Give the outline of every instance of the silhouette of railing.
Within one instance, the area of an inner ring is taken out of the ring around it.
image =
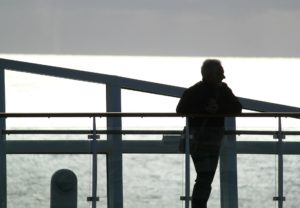
[[[5,117],[17,117],[32,116],[47,117],[51,114],[41,114],[37,115],[29,114],[4,114],[6,110],[5,70],[14,71],[81,81],[101,84],[105,84],[106,90],[106,107],[107,111],[113,114],[107,114],[107,132],[98,131],[95,133],[108,133],[107,141],[97,141],[97,152],[107,154],[107,163],[108,171],[112,167],[116,170],[108,174],[108,204],[109,208],[123,208],[122,167],[122,154],[132,151],[136,151],[136,153],[176,153],[176,144],[168,145],[164,145],[163,142],[153,141],[147,141],[153,146],[149,146],[149,143],[143,143],[143,145],[138,141],[122,141],[122,136],[118,130],[122,131],[122,123],[121,116],[126,116],[117,113],[121,111],[121,90],[124,89],[173,97],[180,97],[186,88],[127,78],[90,72],[82,71],[59,67],[50,66],[5,59],[0,59],[0,112],[2,112],[0,119],[0,129],[4,129],[0,144],[0,208],[7,208],[6,175],[6,153],[11,154],[29,154],[58,153],[67,154],[72,153],[91,154],[91,150],[87,151],[85,147],[89,147],[91,141],[72,141],[73,149],[62,149],[57,146],[63,143],[68,143],[71,141],[6,141],[6,133],[15,134],[20,133],[34,133],[27,131],[14,131],[6,130]],[[238,207],[236,154],[276,154],[279,152],[274,150],[279,142],[253,142],[243,141],[235,142],[235,134],[252,134],[260,133],[256,131],[248,132],[245,131],[241,132],[237,131],[233,134],[226,135],[228,138],[223,146],[220,159],[220,169],[229,171],[221,171],[221,181],[226,182],[221,184],[221,202],[222,208],[236,208]],[[300,112],[300,108],[238,97],[244,109],[253,111],[264,112]],[[299,144],[296,142],[283,143],[283,154],[300,154],[299,149]],[[262,113],[258,116],[274,117],[275,116],[279,117],[283,116],[300,118],[297,114],[290,113],[284,114],[266,114]],[[226,122],[227,130],[235,130],[235,119],[228,118]],[[78,114],[77,116],[85,117],[94,116],[102,116],[99,114]],[[50,116],[63,117],[72,115],[64,114],[54,114]],[[262,135],[270,135],[277,132],[272,132],[260,131]],[[298,132],[283,132],[287,134],[298,135]],[[278,201],[283,201],[282,196],[276,196]],[[56,130],[57,131],[51,133],[57,134],[66,132]],[[87,133],[92,135],[96,132],[78,132],[76,133]],[[117,148],[111,149],[111,144],[121,148]],[[47,133],[47,131],[37,130],[41,133]],[[161,113],[161,116],[171,116],[171,114],[167,115]],[[67,132],[75,133],[74,129]],[[136,134],[141,133],[136,130]],[[249,113],[248,116],[254,116]],[[114,134],[112,130],[116,131]],[[166,136],[163,138],[170,138]]]
[[[118,135],[131,134],[137,135],[146,134],[155,134],[163,135],[163,139],[174,139],[174,146],[164,145],[163,141],[145,141],[141,140],[135,141],[122,141],[122,154],[127,153],[162,153],[166,154],[175,153],[179,153],[177,148],[179,139],[182,137],[183,132],[180,130],[96,130],[96,117],[139,117],[143,118],[150,117],[183,117],[175,113],[124,113],[112,112],[110,113],[0,113],[0,118],[5,118],[44,117],[48,118],[61,117],[74,117],[78,118],[85,117],[93,118],[93,128],[90,130],[37,130],[12,130],[2,130],[2,135],[25,134],[80,134],[89,135],[90,141],[52,141],[42,140],[28,141],[24,140],[20,141],[9,140],[4,142],[6,149],[6,154],[93,154],[93,161],[92,196],[88,198],[92,203],[92,207],[96,207],[97,198],[97,154],[107,153],[114,148],[118,148],[106,140],[102,141],[97,140],[99,134],[114,134]],[[223,153],[221,153],[221,159],[224,154],[248,153],[257,154],[257,153],[264,154],[264,150],[259,147],[263,146],[267,149],[266,153],[278,155],[278,196],[274,196],[274,200],[278,201],[278,207],[282,208],[285,199],[283,189],[283,154],[300,154],[300,142],[287,143],[283,142],[285,135],[300,135],[300,131],[282,131],[281,117],[289,117],[298,118],[300,113],[285,113],[273,112],[271,113],[245,113],[237,115],[196,115],[204,117],[226,116],[227,121],[236,117],[274,117],[278,119],[278,131],[236,130],[227,128],[225,132],[227,144],[236,146],[236,150],[229,148],[227,150],[223,148]],[[181,198],[185,200],[185,207],[189,208],[190,190],[190,178],[189,141],[189,130],[186,126],[185,136],[186,140],[185,163],[185,195]],[[259,142],[235,141],[235,135],[270,135],[277,138],[277,142]],[[231,172],[233,170],[223,169],[221,164],[219,172]],[[223,180],[221,175],[221,184],[229,182]],[[254,145],[259,150],[251,151]],[[154,152],[148,147],[155,146]],[[61,145],[68,142],[68,146]],[[223,203],[221,207],[227,207]],[[57,148],[62,146],[68,148]],[[233,175],[237,175],[236,170]],[[274,151],[269,152],[270,148]],[[272,147],[276,144],[276,148]],[[0,185],[5,187],[5,184]],[[85,148],[88,146],[92,148]]]

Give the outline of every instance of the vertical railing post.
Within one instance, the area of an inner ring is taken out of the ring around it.
[[[238,208],[238,199],[237,176],[237,164],[236,141],[236,135],[226,135],[221,149],[220,160],[220,174],[221,196],[221,208]],[[225,127],[226,130],[236,130],[236,125],[235,118],[226,118]]]
[[[108,197],[108,208],[123,208],[123,180],[122,173],[123,175],[122,164],[122,136],[117,134],[108,134],[107,137],[108,142],[110,143],[112,148],[107,155],[107,175]],[[121,89],[119,86],[106,84],[106,102],[107,112],[121,112]],[[120,117],[107,117],[107,130],[122,130],[122,121]]]
[[[93,166],[92,176],[93,180],[92,189],[92,198],[93,196],[92,204],[92,208],[96,208],[97,196],[97,175],[98,171],[97,160],[97,143],[96,126],[96,119],[97,118],[93,117],[93,131],[92,146],[93,162],[92,166]]]
[[[188,117],[186,117],[186,123],[185,140],[185,208],[189,208],[190,196],[190,133],[189,126]]]
[[[274,202],[275,201],[278,201],[278,208],[283,208],[283,203],[285,200],[285,198],[283,194],[283,140],[285,137],[285,136],[282,132],[282,128],[281,117],[279,117],[278,120],[278,132],[274,137],[278,139],[277,145],[278,163],[278,196],[273,197]]]
[[[0,208],[6,208],[7,204],[7,183],[6,158],[6,139],[5,134],[0,133],[0,138]],[[0,112],[5,112],[5,71],[4,67],[0,61]],[[4,117],[3,117],[1,118],[0,119],[0,129],[1,131],[6,129],[6,121]]]
[[[99,197],[97,197],[97,178],[98,168],[98,164],[97,143],[97,139],[100,138],[99,135],[96,134],[96,117],[93,117],[93,134],[91,135],[89,135],[89,139],[92,139],[91,145],[92,159],[92,195],[91,197],[87,197],[87,200],[92,202],[92,208],[96,208],[96,204],[98,200],[99,202]]]

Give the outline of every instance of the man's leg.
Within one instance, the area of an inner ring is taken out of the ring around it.
[[[197,174],[197,178],[196,178],[192,195],[192,208],[207,208],[207,202],[209,198],[211,191],[211,185],[214,177],[218,162],[218,158],[219,156],[218,151],[214,151],[210,153],[203,153],[193,154],[192,157]]]

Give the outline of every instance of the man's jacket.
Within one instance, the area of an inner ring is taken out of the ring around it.
[[[222,85],[217,87],[209,85],[210,84],[201,81],[186,90],[185,90],[176,108],[176,112],[183,115],[196,113],[203,114],[208,114],[206,108],[211,99],[213,99],[217,102],[218,108],[216,114],[230,114],[241,113],[242,107],[239,101],[233,93],[226,83],[222,83]],[[205,123],[205,127],[224,127],[224,117],[204,118],[189,116],[189,125],[192,127],[202,127]]]

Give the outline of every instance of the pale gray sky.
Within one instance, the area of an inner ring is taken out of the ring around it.
[[[0,0],[0,53],[31,53],[54,54],[87,54],[110,55],[199,56],[239,56],[288,57],[300,57],[300,26],[298,22],[300,18],[300,1],[296,0],[227,0],[105,0],[28,0],[24,1],[12,0]]]

